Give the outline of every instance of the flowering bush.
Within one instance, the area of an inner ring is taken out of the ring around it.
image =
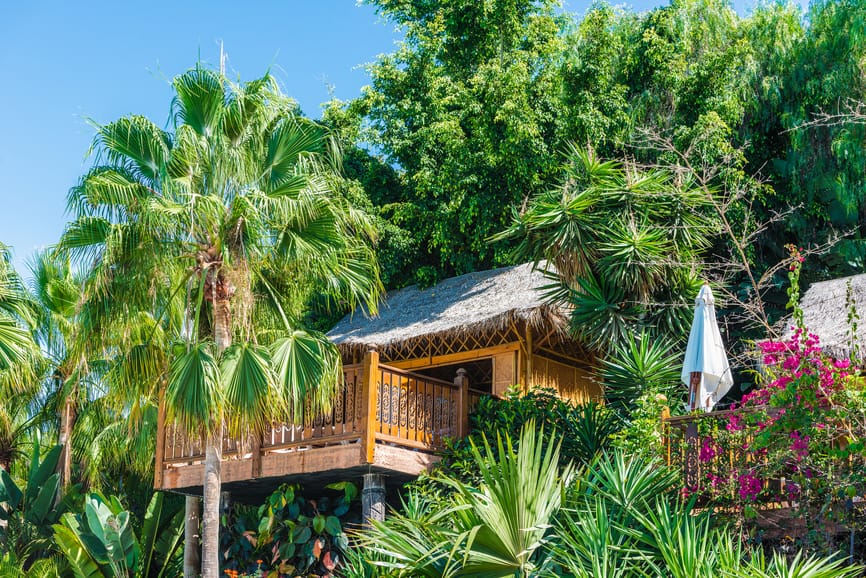
[[[835,359],[822,350],[819,337],[805,329],[796,293],[802,259],[795,248],[792,252],[790,304],[796,325],[788,339],[757,343],[760,356],[759,386],[744,396],[736,408],[722,420],[699,420],[699,436],[695,450],[700,468],[700,479],[687,479],[686,491],[703,491],[705,497],[734,503],[747,519],[755,514],[758,502],[787,502],[804,523],[806,542],[823,544],[844,526],[849,528],[859,510],[853,506],[866,491],[866,393],[857,370],[848,359]]]

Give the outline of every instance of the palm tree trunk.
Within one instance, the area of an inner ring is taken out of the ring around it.
[[[76,416],[76,412],[74,400],[71,392],[65,401],[60,417],[60,427],[58,437],[59,444],[63,447],[58,467],[60,476],[60,482],[62,487],[68,486],[71,480],[71,435]]]
[[[199,547],[200,533],[200,499],[196,496],[186,496],[185,507],[186,517],[184,531],[184,578],[197,578],[200,574],[200,568],[201,564]]]
[[[219,578],[219,530],[221,483],[221,455],[222,429],[220,425],[217,431],[210,435],[206,445],[205,466],[203,486],[202,547],[202,578]],[[228,298],[214,299],[214,325],[213,329],[217,352],[221,353],[231,344],[230,305]]]
[[[219,531],[221,483],[221,432],[216,432],[210,436],[206,446],[205,469],[203,489],[204,495],[204,510],[202,518],[202,578],[219,578]]]

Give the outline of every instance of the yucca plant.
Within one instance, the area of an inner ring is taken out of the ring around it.
[[[622,343],[614,347],[601,362],[599,374],[603,382],[605,397],[616,409],[628,408],[645,391],[663,392],[671,399],[675,398],[677,388],[681,388],[680,381],[681,354],[671,342],[661,338],[654,338],[649,334],[643,333],[637,336],[631,335]]]
[[[531,199],[523,213],[516,214],[512,226],[491,239],[516,241],[515,258],[530,260],[549,271],[557,281],[547,295],[552,302],[564,302],[572,307],[572,330],[575,336],[602,355],[627,344],[628,336],[651,327],[654,335],[680,342],[686,335],[679,310],[672,314],[658,314],[660,309],[668,309],[671,291],[678,297],[682,292],[689,303],[695,296],[689,292],[694,288],[681,280],[697,278],[702,268],[701,259],[718,227],[705,191],[670,171],[656,168],[641,168],[625,163],[600,160],[592,151],[571,146],[566,149],[566,162],[561,186]]]
[[[535,430],[534,422],[529,422],[522,429],[516,450],[510,439],[498,435],[496,453],[485,438],[482,448],[473,445],[474,462],[480,473],[481,482],[476,488],[456,479],[444,478],[444,482],[453,488],[455,494],[444,502],[428,502],[417,499],[410,500],[409,515],[397,515],[382,523],[374,522],[372,528],[361,535],[361,543],[377,557],[370,563],[394,570],[401,576],[475,576],[480,578],[532,576],[547,564],[544,546],[573,470],[570,466],[561,471],[558,463],[559,443],[543,444],[543,433]]]

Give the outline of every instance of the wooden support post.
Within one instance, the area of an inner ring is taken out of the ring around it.
[[[527,322],[526,327],[526,381],[524,387],[524,394],[528,393],[533,386],[531,383],[533,367],[533,355],[532,328]]]
[[[369,527],[371,521],[384,521],[386,510],[386,488],[384,475],[380,474],[369,473],[363,476],[362,503],[362,518],[364,526]]]
[[[262,469],[262,433],[252,433],[251,446],[252,477],[257,478],[261,477]]]
[[[362,392],[364,403],[364,411],[362,416],[361,433],[361,463],[374,464],[375,453],[376,413],[378,390],[379,364],[379,355],[377,351],[371,349],[365,356],[363,363],[363,370],[362,377],[363,381]]]
[[[469,433],[469,405],[470,401],[469,394],[469,381],[467,375],[467,371],[463,368],[457,369],[457,375],[454,380],[454,384],[459,388],[457,393],[458,397],[458,422],[456,425],[456,432],[458,437],[466,437]]]
[[[157,432],[155,450],[154,481],[154,489],[159,490],[163,489],[163,484],[166,428],[165,427],[165,386],[160,388],[157,422]]]

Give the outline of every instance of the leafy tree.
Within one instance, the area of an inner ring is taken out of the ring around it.
[[[409,272],[417,281],[429,283],[436,279],[509,262],[507,251],[490,246],[485,239],[508,223],[510,206],[521,204],[527,196],[546,187],[557,170],[555,137],[563,112],[558,105],[559,89],[555,67],[551,65],[561,52],[562,17],[556,15],[553,1],[515,0],[452,0],[436,3],[419,1],[399,2],[385,0],[372,2],[382,15],[403,28],[406,40],[394,54],[386,55],[370,67],[372,84],[354,105],[354,113],[366,118],[369,130],[363,135],[399,172],[403,188],[400,198],[390,202],[390,221],[411,233],[422,257]]]
[[[327,406],[340,379],[339,354],[322,334],[300,329],[306,303],[316,292],[329,296],[332,306],[354,307],[361,302],[374,311],[380,288],[376,263],[368,242],[373,232],[368,218],[337,192],[339,157],[325,128],[298,115],[295,103],[283,96],[270,75],[245,84],[233,84],[220,73],[198,66],[174,79],[173,132],[164,131],[142,116],[129,116],[97,128],[95,165],[70,192],[69,203],[75,215],[58,247],[84,262],[88,272],[86,295],[102,318],[95,325],[111,338],[125,319],[151,318],[157,326],[163,315],[179,315],[181,320],[166,337],[177,342],[169,352],[145,351],[139,367],[145,375],[159,376],[169,358],[165,394],[167,417],[192,437],[205,432],[204,505],[202,537],[202,576],[213,578],[218,575],[220,464],[222,427],[234,433],[260,429],[273,418],[284,418],[292,408],[298,417],[307,398],[314,408]]]
[[[45,357],[45,383],[48,402],[42,411],[51,411],[60,416],[58,442],[63,448],[60,463],[61,485],[68,485],[72,478],[72,464],[71,437],[77,414],[88,396],[87,385],[89,369],[87,357],[87,328],[78,312],[82,280],[73,275],[69,263],[48,252],[41,252],[36,254],[31,265],[33,295],[39,307],[39,318],[36,327],[36,335]]]

